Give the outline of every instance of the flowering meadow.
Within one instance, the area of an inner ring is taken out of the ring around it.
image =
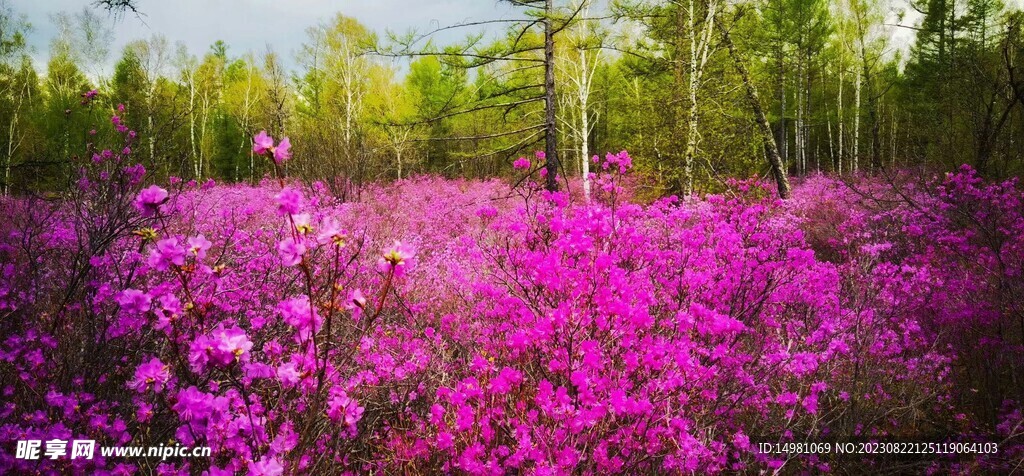
[[[0,202],[0,473],[147,474],[654,474],[863,472],[1000,473],[1018,469],[1024,453],[1024,197],[1018,182],[987,183],[967,167],[951,174],[902,174],[841,180],[815,175],[796,186],[792,200],[778,200],[757,181],[733,181],[727,193],[699,198],[638,200],[630,183],[631,158],[624,152],[595,158],[593,195],[586,201],[575,182],[555,193],[540,189],[543,155],[520,159],[508,168],[523,180],[464,181],[428,177],[367,186],[343,202],[324,184],[289,180],[290,143],[261,134],[254,138],[254,152],[277,172],[256,186],[182,182],[148,183],[146,170],[132,161],[133,133],[115,117],[118,146],[94,148],[81,160],[74,192],[62,197],[13,197]],[[90,439],[104,445],[180,445],[212,447],[209,459],[15,459],[15,440]],[[999,443],[995,454],[786,454],[760,451],[759,442],[894,442]]]

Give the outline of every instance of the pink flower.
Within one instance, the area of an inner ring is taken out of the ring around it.
[[[150,311],[152,299],[150,295],[139,290],[133,289],[126,289],[117,297],[117,301],[123,311],[131,314],[144,313]]]
[[[273,158],[276,163],[281,164],[291,159],[292,155],[290,148],[290,143],[289,139],[285,136],[280,142],[273,152]]]
[[[278,304],[277,309],[283,320],[288,324],[298,329],[299,338],[303,341],[309,339],[312,334],[317,332],[320,328],[322,320],[316,311],[311,306],[308,296],[304,295],[286,300]]]
[[[354,431],[356,424],[361,418],[364,412],[364,407],[359,406],[357,401],[349,397],[345,391],[334,387],[331,391],[331,397],[328,401],[328,408],[327,415],[333,422],[346,424],[350,431]]]
[[[170,378],[169,368],[162,362],[158,358],[154,357],[148,362],[140,365],[136,370],[134,378],[128,385],[139,393],[143,393],[151,389],[155,392],[160,393]]]
[[[209,364],[225,367],[235,362],[248,362],[248,351],[254,346],[243,330],[237,327],[225,328],[221,324],[209,335],[200,335],[190,346],[188,359],[194,371],[198,373],[204,372]]]
[[[291,238],[289,238],[282,241],[278,244],[278,251],[281,257],[283,266],[294,266],[300,263],[306,251],[305,245]]]
[[[513,169],[529,169],[531,165],[530,160],[524,157],[521,157],[513,162]]]
[[[263,155],[268,150],[273,149],[273,138],[267,134],[265,130],[261,130],[253,139],[253,152],[258,155]]]
[[[359,320],[367,304],[367,300],[363,294],[358,288],[349,293],[347,301],[344,305],[344,307],[352,312],[353,318],[356,322]]]
[[[476,215],[481,218],[492,218],[498,215],[498,210],[494,207],[489,205],[485,205],[476,211]]]
[[[135,207],[142,213],[142,215],[147,217],[155,215],[159,210],[160,205],[166,202],[169,193],[164,189],[156,185],[153,185],[141,191],[137,196],[134,203]]]
[[[384,273],[393,272],[396,277],[400,277],[407,271],[412,269],[415,265],[415,249],[396,240],[393,247],[384,253],[378,261],[378,270]]]
[[[188,239],[189,248],[188,252],[195,256],[199,260],[204,259],[207,251],[212,247],[212,243],[206,239],[202,234],[192,237]]]
[[[279,476],[283,474],[284,469],[280,462],[276,458],[270,457],[265,457],[257,461],[250,461],[248,464],[249,476]]]
[[[776,402],[782,405],[795,405],[799,401],[799,397],[796,393],[792,392],[785,392],[777,396]]]
[[[188,360],[193,370],[197,373],[204,372],[210,361],[210,357],[214,349],[214,343],[207,335],[200,335],[190,345]]]
[[[226,366],[237,360],[241,362],[246,361],[248,357],[247,353],[252,347],[252,343],[243,330],[237,327],[233,327],[228,329],[219,328],[212,334],[211,339],[214,345],[211,355],[211,361],[222,366]]]
[[[322,225],[322,230],[317,236],[317,242],[320,244],[325,244],[332,243],[337,246],[344,247],[346,243],[347,238],[346,234],[336,220],[328,219]]]
[[[152,405],[143,402],[138,404],[138,408],[136,413],[136,417],[139,422],[149,422],[151,419],[154,413]]]
[[[299,213],[303,202],[303,196],[300,190],[290,187],[286,187],[274,197],[278,205],[278,214],[281,216],[293,215]]]
[[[285,386],[291,387],[297,384],[301,377],[301,373],[297,370],[294,362],[288,362],[281,365],[277,368],[277,376]]]
[[[213,396],[209,394],[199,391],[194,385],[185,390],[179,391],[176,396],[176,401],[172,407],[183,422],[196,422],[205,420],[210,416],[213,405]]]
[[[157,242],[156,247],[151,253],[149,259],[149,265],[160,271],[167,271],[171,265],[183,266],[185,261],[186,251],[178,242],[177,238],[168,238]]]
[[[311,224],[311,219],[309,213],[303,213],[292,216],[293,225],[298,233],[303,235],[307,235],[313,231]]]

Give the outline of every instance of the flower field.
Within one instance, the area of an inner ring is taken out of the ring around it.
[[[1021,405],[1024,399],[1024,211],[1019,183],[985,183],[968,168],[943,176],[908,174],[843,181],[816,175],[797,185],[793,200],[779,201],[758,182],[732,182],[729,193],[690,199],[639,200],[628,180],[632,160],[623,152],[597,160],[593,197],[541,191],[539,170],[525,158],[514,163],[523,183],[420,178],[367,186],[343,202],[324,184],[287,179],[290,145],[262,135],[254,149],[279,172],[257,186],[146,182],[143,167],[131,165],[131,150],[101,151],[81,165],[80,180],[69,198],[4,198],[0,250],[0,473],[221,474],[455,473],[463,474],[692,474],[779,471],[786,473],[916,471],[939,473],[1009,472],[1024,456]],[[91,439],[105,445],[209,445],[213,455],[203,459],[15,459],[14,440]],[[781,454],[761,451],[760,442],[998,442],[998,454]]]

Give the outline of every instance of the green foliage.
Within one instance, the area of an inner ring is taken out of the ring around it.
[[[924,14],[914,25],[892,15],[879,0],[756,0],[737,4],[720,0],[616,0],[607,13],[577,0],[557,1],[549,19],[540,2],[526,2],[521,20],[502,23],[504,30],[472,34],[454,44],[415,46],[429,36],[388,34],[385,41],[354,19],[340,14],[312,28],[290,72],[277,54],[239,54],[219,40],[198,57],[158,36],[129,43],[108,75],[93,70],[106,51],[104,26],[91,11],[56,16],[57,33],[45,72],[34,70],[25,37],[30,27],[8,3],[0,0],[0,180],[3,193],[65,188],[83,144],[103,137],[106,117],[123,104],[122,120],[138,134],[133,147],[156,181],[171,176],[200,180],[257,181],[273,171],[251,155],[251,136],[264,128],[275,137],[290,136],[301,160],[288,163],[289,175],[341,185],[427,173],[474,177],[512,174],[509,160],[542,148],[544,112],[542,21],[549,20],[559,29],[555,41],[557,132],[565,175],[579,176],[586,155],[628,149],[649,195],[723,190],[728,177],[765,176],[765,139],[758,131],[735,64],[722,47],[722,29],[727,27],[759,93],[779,151],[792,175],[822,172],[880,172],[889,167],[928,165],[950,168],[966,161],[990,176],[1016,175],[1024,171],[1024,82],[1020,12],[998,0],[914,0],[913,7]],[[918,32],[906,56],[892,40],[894,20]],[[100,98],[81,109],[82,93],[98,87]]]

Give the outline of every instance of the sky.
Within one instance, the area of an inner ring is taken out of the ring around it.
[[[136,0],[143,16],[137,17],[129,13],[118,19],[98,10],[115,32],[109,60],[102,69],[110,69],[127,42],[159,33],[167,37],[170,43],[183,42],[192,54],[201,56],[215,40],[224,40],[229,46],[229,56],[238,56],[248,52],[264,53],[269,43],[276,52],[291,59],[306,39],[306,29],[339,13],[353,17],[378,34],[383,34],[386,28],[402,34],[410,29],[423,32],[458,23],[513,17],[515,13],[508,5],[497,0]],[[77,13],[84,7],[91,7],[93,0],[8,0],[15,11],[26,15],[33,28],[29,39],[36,64],[45,65],[49,54],[50,44],[57,31],[50,16],[58,12]],[[442,43],[457,41],[478,28],[439,34],[436,40]]]
[[[127,14],[120,18],[111,17],[100,9],[100,13],[114,32],[114,40],[105,65],[86,65],[86,71],[110,71],[126,43],[160,33],[172,43],[183,42],[192,54],[199,56],[205,53],[213,42],[222,40],[229,44],[229,56],[240,56],[246,53],[264,53],[269,45],[284,59],[287,66],[294,66],[294,55],[305,40],[307,28],[341,13],[355,18],[372,30],[381,35],[388,29],[402,34],[411,29],[422,32],[453,24],[515,17],[516,13],[509,4],[495,0],[136,0],[143,16]],[[25,14],[33,27],[29,40],[37,67],[43,69],[48,58],[51,40],[56,36],[56,28],[51,20],[52,15],[61,11],[75,13],[92,6],[93,0],[5,0],[19,13]],[[913,40],[913,29],[893,28],[891,45],[896,49],[906,52]],[[435,39],[440,45],[463,39],[467,33],[481,31],[477,28],[452,30],[437,35]],[[905,9],[905,0],[891,0],[893,9]],[[912,14],[902,20],[904,25],[913,25],[918,16]],[[1007,0],[1010,5],[1024,5],[1024,0]],[[887,22],[896,22],[891,15]]]

